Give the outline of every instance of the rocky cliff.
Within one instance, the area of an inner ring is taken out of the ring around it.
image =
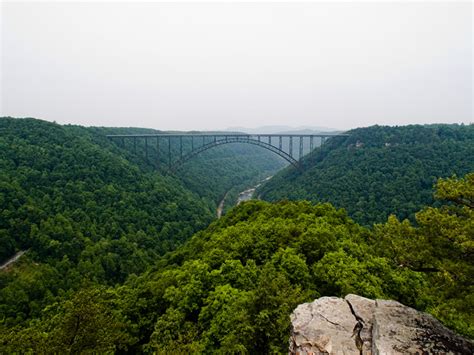
[[[344,299],[335,297],[322,297],[313,302],[299,305],[291,315],[292,326],[289,353],[302,355],[309,354],[438,354],[474,354],[474,343],[455,334],[430,315],[423,313],[394,301],[384,300],[373,300],[354,295],[347,295]]]

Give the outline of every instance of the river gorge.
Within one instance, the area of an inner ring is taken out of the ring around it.
[[[258,184],[239,193],[237,198],[236,205],[238,205],[242,202],[250,200],[254,197],[254,194],[257,188],[263,183],[267,181],[273,177],[269,176],[259,182]],[[224,209],[225,201],[228,195],[229,191],[224,195],[224,196],[220,202],[216,211],[217,217],[217,219],[221,217]]]

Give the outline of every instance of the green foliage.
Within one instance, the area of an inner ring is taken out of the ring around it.
[[[384,223],[390,214],[394,214],[402,220],[408,218],[414,223],[416,212],[426,206],[433,205],[438,206],[433,199],[433,186],[439,177],[448,177],[454,174],[462,176],[474,170],[474,125],[442,125],[414,126],[396,127],[375,126],[351,130],[348,137],[336,137],[330,140],[322,148],[318,148],[304,160],[305,167],[302,174],[290,168],[276,175],[257,191],[264,200],[275,201],[284,199],[297,200],[304,199],[316,202],[329,202],[339,208],[345,208],[351,217],[358,222],[368,226],[374,223]]]
[[[343,209],[337,209],[328,203],[248,201],[231,210],[222,218],[211,223],[216,200],[229,182],[239,181],[245,174],[234,174],[234,165],[224,165],[229,175],[211,187],[220,193],[200,195],[188,190],[182,180],[153,171],[150,165],[128,150],[114,145],[102,136],[107,129],[64,126],[33,120],[0,119],[0,256],[7,257],[19,249],[29,250],[11,270],[0,272],[0,353],[200,353],[286,353],[290,326],[289,315],[298,304],[323,296],[344,296],[351,292],[367,297],[393,299],[433,314],[455,330],[473,337],[474,213],[472,205],[474,192],[474,174],[438,180],[436,197],[442,200],[416,214],[416,225],[392,216],[370,229],[354,222]],[[333,176],[336,189],[344,182],[366,188],[355,171],[351,181],[334,178],[341,170],[326,161],[338,156],[349,173],[349,159],[344,158],[349,150],[353,157],[362,156],[377,168],[372,152],[382,160],[392,158],[412,177],[404,182],[410,184],[414,175],[425,170],[412,170],[402,162],[415,154],[407,142],[426,145],[419,158],[432,157],[436,174],[440,165],[431,143],[440,137],[450,142],[439,144],[452,147],[451,153],[441,149],[445,157],[456,157],[460,141],[459,170],[470,169],[473,162],[460,159],[472,146],[465,128],[427,127],[431,135],[419,137],[419,127],[407,129],[401,137],[396,129],[376,128],[361,131],[351,138],[366,141],[370,154],[349,144],[330,151],[322,151],[314,156],[326,170],[314,178]],[[369,197],[371,209],[382,195],[376,176],[369,184],[377,194]],[[348,209],[352,214],[366,212],[371,219],[376,213],[362,203]],[[388,139],[397,153],[375,154]],[[351,198],[357,189],[349,190],[339,203]],[[391,194],[399,190],[383,184]]]
[[[288,316],[297,305],[323,295],[344,295],[348,292],[356,292],[366,296],[403,299],[414,306],[416,302],[414,296],[422,292],[428,286],[419,272],[397,268],[387,259],[376,255],[370,246],[371,232],[350,220],[342,210],[337,210],[327,204],[314,206],[307,202],[271,204],[252,200],[241,205],[203,231],[197,234],[185,245],[174,252],[167,254],[158,268],[126,284],[134,295],[131,311],[124,308],[125,314],[132,316],[137,301],[145,305],[140,311],[148,320],[144,324],[154,324],[153,332],[143,349],[160,353],[179,352],[225,352],[248,353],[286,352],[290,324]],[[150,334],[142,329],[141,334]],[[317,246],[316,251],[309,246]]]
[[[161,302],[160,311],[151,318],[155,323],[154,331],[146,348],[161,352],[222,352],[251,353],[286,352],[289,329],[289,315],[296,305],[324,295],[344,296],[350,292],[373,298],[395,299],[412,307],[430,312],[457,331],[472,337],[472,291],[473,258],[467,242],[473,240],[472,209],[464,205],[428,208],[417,214],[418,226],[414,227],[407,221],[400,222],[393,216],[383,225],[378,225],[372,230],[361,227],[348,218],[343,210],[337,210],[328,204],[312,205],[306,202],[269,204],[257,200],[242,204],[204,231],[197,234],[184,246],[166,256],[160,268],[143,276],[139,284],[151,289],[158,295],[150,304]],[[452,187],[464,185],[463,197],[474,187],[471,174],[462,179],[450,179]],[[441,179],[439,187],[446,183]]]
[[[8,332],[4,332],[2,341],[6,344],[4,350],[8,352],[15,352],[21,349],[21,352],[42,353],[111,353],[118,350],[126,350],[128,345],[136,341],[127,331],[126,320],[117,312],[113,312],[109,304],[114,296],[111,292],[97,287],[93,289],[84,289],[77,292],[72,298],[59,304],[55,303],[44,310],[42,319],[34,322],[29,328],[23,329],[13,328]]]
[[[77,347],[86,351],[85,342],[98,344],[96,349],[107,351],[127,350],[133,352],[180,353],[286,353],[290,324],[289,315],[298,304],[326,295],[341,296],[352,293],[374,298],[396,299],[405,304],[430,312],[459,332],[472,336],[472,284],[473,264],[472,259],[473,220],[472,209],[462,204],[426,209],[417,214],[418,226],[414,227],[408,221],[400,222],[394,217],[370,230],[356,224],[344,212],[326,204],[313,205],[308,202],[283,202],[274,204],[258,201],[251,201],[242,204],[194,236],[184,245],[162,257],[152,269],[140,276],[131,275],[124,284],[113,288],[93,290],[89,288],[68,296],[41,312],[41,321],[34,321],[23,327],[5,328],[0,333],[5,350],[17,345],[22,349],[38,351],[44,347],[67,346],[76,332],[72,322],[89,304],[84,297],[91,292],[100,299],[84,320],[84,326],[77,336]],[[469,174],[463,180],[451,179],[451,184],[441,180],[439,184],[448,191],[456,186],[465,186],[459,191],[465,196],[473,187]],[[103,333],[89,334],[87,328],[106,322]]]
[[[454,178],[442,179],[438,180],[437,186],[437,190],[435,196],[436,198],[451,201],[455,203],[460,205],[464,205],[471,208],[474,208],[474,188],[471,187],[474,186],[474,174],[469,174],[463,179],[458,179]]]
[[[215,147],[204,151],[183,164],[176,170],[175,177],[182,181],[183,185],[188,189],[199,195],[211,208],[215,209],[224,196],[230,191],[238,193],[268,176],[273,174],[287,164],[285,160],[263,148],[247,144],[232,143]],[[161,138],[157,149],[156,138],[150,138],[146,148],[143,140],[137,140],[136,147],[130,139],[123,142],[117,140],[115,144],[119,151],[145,171],[157,170],[165,174],[169,174],[168,148],[171,153],[171,164],[177,161],[181,153],[179,138],[173,138],[168,142],[168,138]],[[124,128],[93,128],[96,132],[102,135],[111,134],[148,134],[167,133],[150,129]],[[181,138],[183,155],[190,152],[193,146],[198,147],[203,144],[202,138],[195,138],[193,145],[190,138]],[[236,201],[236,195],[227,201],[227,206],[233,206]],[[204,142],[209,143],[209,137]],[[146,150],[149,154],[146,160]]]
[[[389,258],[400,267],[425,273],[431,287],[424,297],[432,300],[427,306],[427,310],[453,328],[469,336],[474,338],[474,299],[472,295],[474,291],[473,277],[474,273],[474,209],[471,204],[474,193],[474,173],[470,173],[461,179],[453,178],[438,180],[436,197],[456,202],[436,208],[429,207],[416,214],[417,228],[412,227],[406,222],[399,222],[394,216],[384,225],[376,226],[375,231],[377,239],[376,246],[384,257]]]
[[[179,177],[152,170],[152,166],[145,161],[141,146],[136,154],[109,141],[104,135],[110,133],[144,133],[148,130],[132,129],[87,128],[76,126],[65,126],[33,119],[0,118],[0,263],[20,250],[29,250],[24,257],[36,266],[25,268],[25,275],[14,273],[3,278],[4,287],[0,288],[0,306],[5,324],[14,325],[39,315],[40,310],[65,292],[78,288],[84,278],[100,284],[112,285],[124,282],[129,275],[143,273],[160,255],[175,248],[214,219],[217,199],[235,183],[242,183],[245,179],[256,176],[259,164],[270,170],[281,165],[253,147],[223,149],[207,154],[212,161],[200,168],[202,161],[190,162]],[[195,188],[196,183],[190,183],[191,174],[204,175],[206,167],[208,177],[200,176],[201,189]],[[209,171],[218,174],[219,178],[210,175]],[[238,162],[230,164],[234,156]],[[251,158],[245,166],[242,161]]]

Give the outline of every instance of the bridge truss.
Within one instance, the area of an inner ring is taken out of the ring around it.
[[[167,157],[167,163],[169,170],[174,171],[186,162],[201,153],[214,147],[226,144],[237,143],[243,143],[256,145],[271,151],[277,154],[286,160],[296,168],[301,170],[301,160],[303,156],[314,150],[315,147],[323,145],[329,138],[339,136],[347,136],[347,134],[260,134],[256,135],[248,134],[227,134],[218,133],[214,134],[141,134],[119,135],[107,135],[107,138],[117,143],[124,148],[130,145],[135,153],[143,152],[147,161],[154,160],[158,167],[163,154]]]

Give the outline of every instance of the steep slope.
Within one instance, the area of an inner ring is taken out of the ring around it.
[[[343,211],[326,204],[313,205],[308,202],[282,202],[275,204],[260,201],[246,202],[203,230],[214,217],[206,201],[185,188],[179,178],[154,172],[147,164],[137,163],[138,157],[112,143],[94,129],[59,125],[36,120],[20,120],[0,118],[0,237],[3,256],[17,249],[29,249],[13,269],[0,273],[0,352],[52,353],[69,352],[143,352],[176,353],[202,352],[265,353],[286,352],[291,310],[299,303],[324,295],[343,296],[348,293],[356,293],[366,297],[389,298],[431,313],[456,330],[473,337],[474,294],[473,283],[474,173],[461,180],[440,180],[437,196],[451,202],[439,208],[427,208],[416,215],[417,227],[391,216],[387,222],[369,229],[357,224]],[[350,143],[339,154],[355,149]],[[447,141],[462,141],[462,133]],[[332,151],[321,150],[319,157],[323,158]],[[445,127],[438,128],[444,132],[457,132]]]
[[[339,296],[354,293],[367,297],[394,299],[421,310],[429,311],[450,326],[470,336],[474,336],[474,304],[472,280],[473,271],[474,173],[461,180],[440,180],[437,196],[458,203],[437,208],[428,208],[417,214],[418,228],[392,218],[387,223],[370,230],[354,223],[343,210],[337,210],[328,204],[312,205],[308,202],[282,202],[275,204],[259,201],[252,201],[242,204],[204,230],[198,233],[184,245],[160,259],[152,269],[140,276],[131,276],[124,285],[110,288],[87,284],[79,291],[44,310],[38,320],[13,328],[0,327],[0,351],[49,352],[106,352],[127,350],[133,353],[287,353],[291,311],[299,304],[324,295]]]
[[[235,188],[244,189],[266,177],[272,175],[287,165],[286,161],[277,155],[263,148],[247,144],[230,144],[212,148],[201,153],[178,168],[173,175],[182,181],[186,188],[198,194],[210,207],[215,209],[228,190]],[[144,170],[158,170],[163,174],[168,175],[168,148],[166,140],[162,140],[159,155],[156,149],[156,140],[151,138],[147,148],[149,155],[149,159],[145,160],[145,146],[143,140],[137,140],[136,152],[131,142],[126,142],[123,148],[118,140],[115,145],[127,158],[140,166]],[[129,128],[97,128],[91,128],[102,136],[108,134],[147,134],[168,133],[151,129]],[[173,162],[179,158],[180,152],[178,139],[172,139],[170,148]],[[183,139],[183,153],[192,151],[189,139]],[[201,132],[191,132],[199,134]],[[196,141],[196,145],[201,144]]]
[[[178,180],[153,173],[145,173],[118,153],[117,149],[103,137],[98,136],[84,128],[62,126],[38,120],[1,118],[0,123],[1,208],[0,233],[2,237],[2,258],[12,253],[12,248],[32,249],[30,253],[42,258],[60,259],[66,256],[71,260],[77,261],[77,252],[92,245],[96,248],[102,239],[111,241],[100,251],[105,253],[123,238],[136,244],[136,248],[156,253],[161,253],[180,243],[197,230],[205,226],[212,219],[212,213],[198,197],[185,189]],[[98,249],[93,254],[100,254]]]
[[[4,292],[0,295],[0,304],[9,304],[7,308],[0,307],[9,324],[20,322],[36,314],[60,294],[78,287],[86,279],[102,284],[122,283],[130,274],[139,274],[147,270],[157,257],[181,244],[197,231],[205,227],[215,218],[216,192],[224,191],[235,181],[240,182],[258,173],[258,156],[251,164],[252,172],[229,162],[236,153],[232,150],[220,158],[216,151],[213,161],[215,168],[207,173],[221,172],[222,183],[214,176],[201,175],[195,186],[213,181],[208,188],[194,188],[186,185],[185,178],[156,172],[136,155],[113,144],[103,135],[106,129],[65,126],[34,119],[0,118],[0,263],[21,250],[28,250],[23,259],[27,260],[13,271],[0,274],[0,283]],[[199,170],[196,162],[193,169]],[[135,132],[144,130],[130,129]]]
[[[261,180],[276,173],[287,165],[287,162],[275,154],[263,148],[247,144],[231,144],[226,146],[218,147],[212,149],[204,152],[186,163],[178,170],[177,174],[187,188],[201,196],[208,196],[214,204],[219,202],[230,189],[241,191],[255,184]],[[235,204],[236,200],[229,199],[226,203],[229,205]]]
[[[337,207],[345,208],[356,221],[368,225],[374,222],[383,222],[392,212],[402,219],[407,218],[414,219],[414,213],[424,206],[433,204],[432,187],[437,178],[455,175],[461,176],[474,170],[474,125],[465,126],[453,125],[432,125],[428,126],[414,126],[392,127],[376,126],[351,130],[347,138],[333,138],[321,149],[306,157],[303,174],[289,168],[275,176],[257,191],[263,200],[274,201],[285,199],[296,200],[303,199],[322,202],[330,202]]]

